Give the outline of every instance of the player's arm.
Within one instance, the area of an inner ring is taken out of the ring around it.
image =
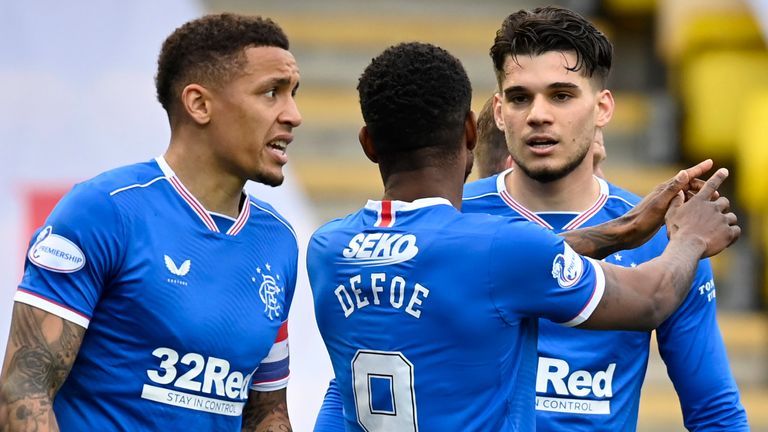
[[[247,402],[244,408],[242,419],[242,431],[254,432],[259,431],[281,432],[292,431],[287,408],[286,390],[290,372],[289,364],[288,333],[288,320],[282,322],[276,336],[273,346],[254,373]],[[286,305],[292,300],[293,282],[288,282],[290,294],[287,294]]]
[[[713,164],[711,160],[706,160],[693,167],[681,171],[674,177],[659,185],[629,212],[618,218],[593,227],[569,231],[560,234],[575,251],[582,255],[598,259],[602,259],[616,251],[632,249],[642,245],[654,235],[665,221],[665,216],[672,200],[682,191],[689,198],[705,184],[698,178],[711,168]],[[717,191],[713,191],[712,199],[718,199]]]
[[[667,214],[667,225],[670,241],[661,256],[633,268],[627,268],[600,262],[605,280],[604,293],[596,308],[581,327],[596,329],[609,329],[648,330],[657,327],[678,307],[687,294],[699,260],[720,252],[734,242],[740,234],[740,229],[736,224],[736,216],[730,211],[728,200],[722,196],[712,201],[713,194],[728,175],[727,170],[719,169],[696,195],[683,204],[681,197],[674,199]]]
[[[286,388],[273,391],[250,391],[246,406],[243,411],[242,432],[287,432],[292,430],[288,414],[286,395]]]
[[[124,232],[122,221],[107,192],[91,184],[75,185],[59,202],[30,242],[24,273],[16,294],[0,387],[0,425],[3,414],[7,416],[8,430],[59,430],[52,409],[52,403],[64,381],[70,373],[76,357],[80,351],[83,338],[108,276],[114,274],[122,259]],[[56,252],[61,241],[70,245],[65,251],[73,261],[63,264]],[[79,263],[81,267],[73,268],[72,263]]]
[[[709,260],[701,260],[695,279],[684,302],[656,331],[659,350],[679,399],[686,429],[692,431],[720,431],[749,432],[749,426],[746,413],[740,401],[739,391],[731,371],[724,342],[717,323],[716,312],[715,282]]]
[[[313,432],[345,432],[345,423],[343,409],[343,403],[337,381],[334,377],[330,382],[314,426]]]
[[[58,431],[59,429],[52,407],[54,398],[71,369],[85,333],[85,328],[52,314],[24,303],[15,302],[13,312],[11,326],[0,384],[0,427],[2,431]]]

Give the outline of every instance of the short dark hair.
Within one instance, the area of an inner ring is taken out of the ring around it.
[[[471,84],[464,68],[459,60],[442,48],[426,43],[410,42],[391,46],[373,59],[361,76],[357,87],[359,95],[362,114],[378,156],[384,156],[433,147],[445,153],[446,144],[455,144],[458,149],[464,129],[464,123],[471,108]]]
[[[244,49],[251,47],[269,46],[289,50],[288,38],[280,27],[271,19],[258,16],[246,16],[228,13],[207,15],[189,22],[176,29],[163,43],[158,59],[158,66],[155,81],[158,100],[166,111],[170,114],[175,101],[179,99],[181,91],[186,85],[195,82],[211,85],[230,79],[245,62]]]
[[[504,75],[503,65],[508,55],[515,59],[520,55],[539,55],[552,51],[573,51],[576,55],[576,64],[568,70],[579,71],[588,78],[596,77],[600,86],[605,89],[612,62],[613,47],[604,34],[597,29],[587,20],[577,13],[567,9],[549,6],[527,10],[521,10],[510,15],[505,19],[497,33],[490,52],[499,85],[503,81]]]
[[[493,102],[494,97],[492,95],[485,103],[478,115],[477,120],[477,143],[474,150],[475,160],[475,164],[479,178],[483,178],[491,176],[504,170],[506,166],[506,160],[509,155],[504,132],[497,127],[494,117]]]

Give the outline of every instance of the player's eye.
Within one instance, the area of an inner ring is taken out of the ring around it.
[[[553,97],[554,100],[559,102],[563,102],[568,100],[572,98],[572,96],[570,94],[566,93],[556,93]]]
[[[527,103],[529,99],[527,95],[523,95],[519,94],[520,95],[510,95],[508,98],[509,101],[514,104],[523,104]]]

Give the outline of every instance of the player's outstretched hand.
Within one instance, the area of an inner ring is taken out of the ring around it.
[[[666,216],[667,229],[671,240],[678,236],[689,241],[701,241],[704,247],[702,257],[708,257],[716,254],[725,249],[739,238],[741,230],[737,223],[737,217],[730,209],[730,203],[726,197],[716,196],[717,190],[729,174],[727,169],[721,168],[714,173],[693,196],[683,203],[683,193],[679,193],[672,201]]]
[[[620,219],[625,229],[623,236],[623,240],[627,249],[638,247],[650,239],[665,222],[665,216],[672,200],[681,193],[692,196],[703,187],[704,181],[697,179],[713,167],[712,159],[707,159],[690,168],[680,171],[672,178],[660,184],[629,212],[623,215]]]

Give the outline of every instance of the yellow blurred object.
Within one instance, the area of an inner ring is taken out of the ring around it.
[[[451,51],[460,51],[474,50],[478,47],[488,49],[502,20],[502,16],[490,18],[480,17],[466,17],[459,23],[455,17],[438,15],[422,16],[403,14],[396,15],[386,14],[375,16],[350,13],[338,14],[320,20],[316,14],[286,14],[276,13],[271,15],[291,37],[291,46],[306,49],[316,47],[343,46],[347,49],[363,49],[372,48],[371,54],[375,55],[387,46],[408,40],[428,41]],[[333,23],[332,27],[328,25],[329,18]]]
[[[746,51],[741,50],[727,51],[723,50],[702,53],[686,62],[680,76],[681,97],[685,112],[685,119],[683,131],[683,152],[690,159],[714,158],[720,165],[734,160],[736,144],[742,117],[746,114],[743,106],[746,99],[759,88],[768,88],[768,52],[760,50]]]
[[[667,66],[670,90],[677,95],[682,109],[683,119],[681,130],[681,154],[689,160],[714,159],[718,166],[734,164],[734,177],[738,202],[752,214],[749,235],[753,248],[768,256],[768,186],[768,146],[763,142],[768,135],[768,53],[765,36],[748,0],[666,0],[657,2],[657,49]],[[764,300],[768,301],[768,257],[763,264]],[[725,259],[721,264],[730,265],[731,260]]]
[[[763,263],[763,304],[768,304],[768,251],[768,229],[768,214],[763,213],[762,218],[762,226],[760,231],[762,234],[761,238],[763,239],[763,258],[766,262]]]
[[[768,175],[765,171],[768,167],[768,145],[765,141],[768,136],[768,87],[757,90],[743,101],[743,114],[740,118],[735,165],[736,176],[736,192],[739,203],[750,213],[750,220],[755,221],[751,226],[751,236],[756,248],[763,252],[762,277],[762,299],[768,302]]]
[[[736,190],[739,201],[748,211],[768,214],[768,154],[768,104],[768,86],[745,98],[738,121],[738,131],[736,143]],[[768,244],[767,236],[764,244]]]
[[[608,10],[614,13],[627,14],[644,14],[651,15],[656,9],[658,1],[656,0],[604,0],[604,7]]]
[[[758,24],[744,0],[667,0],[658,2],[658,27],[657,48],[661,55],[671,67],[681,63],[702,50],[725,48],[738,48],[758,49],[766,46]]]

